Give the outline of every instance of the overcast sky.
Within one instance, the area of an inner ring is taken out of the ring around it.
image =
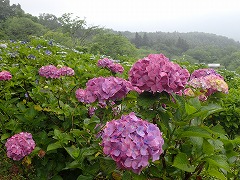
[[[155,31],[170,32],[176,31],[179,32],[191,32],[196,31],[201,32],[212,33],[225,36],[240,41],[240,0],[10,0],[11,4],[20,4],[23,10],[27,13],[37,16],[41,13],[48,13],[56,15],[58,17],[65,13],[73,13],[74,15],[86,20],[89,25],[99,25],[102,27],[109,28],[114,30],[125,31],[138,32],[142,31],[147,32],[157,32]]]

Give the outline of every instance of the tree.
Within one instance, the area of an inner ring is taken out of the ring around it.
[[[118,56],[123,56],[125,55],[130,57],[134,57],[135,56],[137,51],[136,49],[127,38],[121,35],[111,34],[97,34],[93,40],[93,44],[91,46],[91,52],[95,54],[99,53],[99,54],[111,56],[112,58],[117,59],[120,57]]]
[[[61,24],[56,16],[52,14],[44,13],[42,15],[41,13],[39,17],[38,18],[38,22],[43,25],[50,29],[51,30],[55,30],[61,27]]]
[[[63,34],[64,33],[68,33],[72,39],[75,44],[80,43],[80,45],[84,45],[85,40],[89,37],[94,30],[98,29],[98,26],[94,26],[88,27],[85,19],[81,19],[78,17],[72,18],[72,13],[65,13],[59,18],[58,19],[61,25]]]
[[[176,42],[176,47],[180,49],[181,53],[187,51],[189,49],[189,45],[186,40],[183,39],[179,37],[177,43]]]
[[[150,44],[150,42],[146,32],[145,32],[142,39],[142,46],[149,46]]]
[[[134,43],[136,47],[139,48],[141,45],[142,47],[142,41],[143,41],[141,36],[139,35],[140,34],[136,32],[135,35],[135,37],[132,41],[133,45]]]
[[[10,6],[10,1],[8,0],[0,0],[0,21],[4,21],[10,17],[15,16],[16,16],[20,17],[24,15],[24,11],[21,8],[20,4],[12,4],[14,5]]]
[[[10,16],[13,14],[10,4],[10,1],[8,0],[0,0],[0,21],[4,21],[5,20]]]
[[[7,19],[4,25],[5,28],[4,29],[9,38],[14,39],[23,40],[27,40],[29,36],[35,35],[36,36],[40,36],[44,34],[45,30],[43,26],[39,24],[32,21],[31,19],[23,17],[15,17]]]

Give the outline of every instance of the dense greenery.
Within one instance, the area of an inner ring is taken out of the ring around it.
[[[237,87],[240,81],[239,76],[234,76],[228,71],[219,72],[224,76],[230,87],[229,95],[217,94],[204,103],[195,98],[186,98],[174,94],[160,93],[144,93],[140,95],[134,92],[130,93],[123,99],[114,105],[108,103],[105,108],[101,108],[94,103],[90,105],[99,108],[92,117],[88,113],[89,105],[78,102],[75,96],[75,90],[80,87],[84,88],[87,81],[92,78],[101,76],[106,77],[116,75],[126,79],[129,66],[124,66],[126,71],[121,75],[113,74],[107,70],[97,67],[97,61],[100,57],[80,52],[75,49],[70,49],[39,38],[32,38],[30,42],[2,41],[1,43],[7,44],[7,48],[3,47],[1,51],[1,70],[6,70],[12,73],[13,78],[8,81],[1,81],[1,98],[0,102],[1,134],[1,178],[10,179],[14,176],[20,179],[145,179],[149,178],[168,179],[191,179],[202,178],[209,179],[214,177],[220,179],[233,179],[239,178],[239,133],[237,128],[239,119],[238,112],[239,104],[237,98],[233,99],[238,93]],[[105,156],[99,144],[102,140],[96,136],[100,129],[95,126],[100,123],[104,126],[107,121],[118,118],[123,114],[127,114],[133,111],[139,117],[157,125],[163,134],[164,141],[163,152],[159,160],[152,163],[139,175],[116,168],[114,161],[110,158]],[[20,161],[13,161],[6,156],[5,142],[11,136],[22,131],[32,133],[37,146],[33,152]],[[47,79],[38,75],[39,68],[50,63],[59,67],[68,66],[74,69],[76,75],[69,77],[63,77],[59,79]],[[193,66],[185,62],[179,62],[191,72],[202,66]],[[112,108],[121,107],[117,114]]]

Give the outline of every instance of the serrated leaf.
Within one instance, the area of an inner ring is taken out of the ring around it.
[[[184,153],[179,153],[175,158],[173,163],[173,167],[174,165],[175,167],[184,171],[190,172],[194,172],[195,171],[195,167],[194,167],[191,165],[190,164],[188,160],[187,155]]]

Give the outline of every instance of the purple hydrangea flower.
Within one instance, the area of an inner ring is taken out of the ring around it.
[[[136,117],[133,112],[127,115],[123,115],[120,119],[111,121],[107,123],[103,131],[102,136],[102,141],[101,145],[103,148],[103,152],[114,160],[119,168],[131,170],[135,173],[140,174],[143,168],[149,165],[149,160],[155,161],[158,160],[163,151],[162,147],[164,143],[162,136],[162,134],[157,126],[153,124]]]
[[[196,78],[203,77],[213,74],[211,75],[215,75],[223,79],[224,78],[213,69],[211,68],[203,68],[205,69],[200,69],[196,70],[191,74],[190,79],[190,80]]]
[[[132,84],[140,89],[145,91],[149,91],[154,93],[156,92],[160,92],[164,91],[170,93],[177,93],[181,94],[181,92],[184,88],[187,83],[188,79],[190,75],[187,69],[182,69],[179,65],[172,62],[162,54],[150,54],[149,56],[139,60],[133,65],[129,72],[129,79]]]
[[[4,81],[12,79],[12,76],[10,72],[6,71],[2,71],[1,73],[0,71],[0,81]]]
[[[20,133],[15,135],[8,139],[5,145],[7,149],[7,155],[8,157],[14,159],[12,160],[18,161],[22,159],[24,157],[28,155],[33,151],[35,147],[35,143],[32,137],[31,133],[26,132],[22,132]]]
[[[45,52],[46,55],[51,55],[53,53],[51,51],[47,50]]]
[[[60,71],[59,73],[58,68],[53,65],[48,65],[46,66],[42,66],[39,70],[39,75],[47,78],[53,78],[57,79],[55,78],[60,78]]]
[[[108,78],[101,77],[97,77],[99,78],[94,78],[88,81],[86,85],[86,89],[77,89],[76,92],[76,96],[79,101],[87,104],[92,103],[98,100],[100,106],[105,107],[107,101],[114,101],[122,98],[125,97],[128,92],[133,91],[141,92],[138,88],[134,87],[130,82],[118,77],[106,77]]]
[[[109,69],[111,71],[115,73],[123,73],[124,69],[125,68],[121,67],[123,66],[117,63],[114,63],[114,61],[107,58],[102,58],[104,59],[100,59],[98,62],[98,66],[101,67],[105,67]]]

